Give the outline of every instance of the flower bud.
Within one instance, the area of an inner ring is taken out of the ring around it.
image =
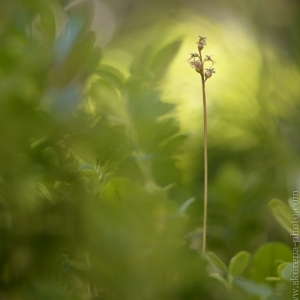
[[[208,68],[210,69],[206,69],[205,73],[204,76],[205,74],[205,79],[207,79],[211,77],[213,73],[215,73],[214,69],[212,68]]]
[[[204,45],[204,44],[200,42],[196,43],[198,44],[198,50],[201,51],[203,49]]]
[[[202,70],[200,65],[197,65],[195,68],[196,72],[200,73],[201,74],[202,74]]]

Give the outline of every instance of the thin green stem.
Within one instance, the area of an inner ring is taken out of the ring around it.
[[[208,169],[207,148],[207,122],[206,101],[205,84],[205,80],[202,75],[202,87],[203,107],[203,120],[204,140],[204,198],[203,219],[203,235],[202,240],[203,238],[202,245],[202,256],[204,256],[206,251],[206,245],[207,225],[207,213],[208,199],[207,195],[208,179]]]
[[[205,256],[206,248],[207,225],[207,213],[208,199],[207,195],[208,185],[208,168],[207,147],[207,119],[206,98],[205,84],[204,67],[204,62],[202,58],[201,51],[199,51],[199,58],[201,63],[202,69],[201,77],[202,87],[203,112],[203,121],[204,143],[204,197],[203,218],[203,225],[202,246],[202,254],[203,258]]]

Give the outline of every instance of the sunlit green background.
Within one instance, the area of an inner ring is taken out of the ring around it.
[[[300,3],[295,0],[225,0],[221,1],[187,0],[106,0],[65,1],[53,0],[17,0],[0,2],[0,238],[0,299],[259,299],[258,293],[248,296],[241,291],[227,292],[222,284],[207,276],[211,269],[200,255],[203,201],[203,118],[200,76],[187,63],[190,53],[197,52],[198,35],[207,36],[207,43],[202,54],[212,55],[216,72],[206,83],[208,110],[208,250],[218,254],[226,263],[237,251],[246,250],[253,254],[263,244],[274,241],[286,244],[274,259],[283,260],[290,258],[291,237],[273,218],[267,203],[274,197],[287,201],[300,187]],[[264,280],[258,263],[252,263],[244,276],[260,283]],[[277,299],[291,299],[288,291]],[[273,266],[268,276],[277,276]]]

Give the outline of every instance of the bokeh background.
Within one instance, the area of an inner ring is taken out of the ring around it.
[[[197,52],[196,43],[199,35],[207,36],[207,45],[203,53],[214,56],[216,73],[207,83],[208,107],[209,163],[210,237],[227,248],[248,246],[253,250],[266,239],[285,239],[285,233],[273,222],[266,205],[273,196],[285,200],[291,197],[294,190],[299,190],[299,98],[299,27],[299,3],[295,1],[267,1],[260,1],[156,1],[123,1],[121,5],[118,0],[106,2],[112,14],[111,24],[106,27],[107,32],[115,28],[110,40],[105,48],[103,60],[123,70],[125,77],[134,57],[144,48],[157,48],[179,39],[182,45],[159,83],[163,101],[176,104],[176,115],[180,121],[181,132],[188,135],[178,166],[183,169],[184,182],[198,198],[199,206],[192,208],[196,224],[201,210],[203,182],[202,107],[200,77],[185,63],[191,52]]]
[[[15,0],[0,3],[0,174],[1,234],[3,242],[0,250],[1,276],[1,298],[6,299],[143,299],[198,299],[202,296],[217,300],[225,291],[204,277],[205,263],[197,257],[201,241],[203,195],[203,121],[200,77],[187,63],[190,53],[197,52],[196,43],[199,35],[208,37],[203,53],[214,58],[216,73],[207,81],[209,182],[208,233],[208,248],[227,262],[237,251],[246,250],[253,253],[264,243],[275,241],[291,244],[291,238],[272,216],[267,204],[274,197],[287,201],[300,187],[300,34],[300,2],[295,0],[228,0],[224,1],[180,0],[112,0],[58,1]],[[191,198],[183,214],[181,205]]]

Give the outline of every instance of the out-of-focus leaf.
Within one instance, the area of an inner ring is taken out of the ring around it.
[[[96,47],[93,48],[91,53],[85,65],[85,71],[90,74],[91,73],[95,72],[98,67],[99,63],[100,64],[102,57],[102,49],[96,46]]]
[[[227,268],[223,261],[215,254],[212,252],[208,252],[206,255],[211,262],[217,267],[226,273],[227,273]]]
[[[277,272],[278,262],[291,261],[292,257],[292,253],[290,248],[284,244],[272,242],[264,245],[259,248],[254,255],[253,258],[250,270],[250,274],[252,279],[258,282],[265,282],[265,277],[277,277]]]
[[[126,159],[130,156],[131,152],[127,145],[122,145],[120,148],[116,149],[116,150],[109,158],[103,167],[103,171],[104,173],[108,171],[108,170],[112,170],[117,167]]]
[[[243,279],[236,279],[235,278],[234,283],[248,293],[248,294],[260,297],[262,299],[266,299],[271,296],[273,292],[272,288],[266,285],[260,284],[258,284],[252,281]]]
[[[61,261],[60,261],[62,268],[66,271],[83,270],[87,270],[88,268],[87,262],[78,260],[71,259],[68,254],[62,254],[61,257]]]
[[[88,164],[84,163],[82,164],[78,167],[78,171],[95,171],[95,168],[92,166]]]
[[[59,163],[58,155],[57,154],[54,148],[52,147],[46,147],[42,152],[45,159],[47,159],[47,161],[55,165],[58,165]]]
[[[174,58],[178,51],[181,45],[181,40],[177,40],[169,44],[160,50],[155,56],[150,66],[151,71],[155,74],[157,80],[161,79],[167,71],[169,65]]]
[[[105,199],[106,201],[115,202],[126,202],[128,203],[139,202],[147,200],[149,197],[145,191],[144,192],[143,188],[134,182],[126,178],[114,178],[114,179],[107,183],[103,190],[101,194],[101,198]]]
[[[74,1],[70,6],[71,7],[67,7],[67,11],[71,18],[71,19],[75,19],[79,20],[82,24],[82,26],[79,34],[79,38],[82,39],[90,29],[93,21],[94,12],[95,8],[95,5],[93,1],[80,1],[78,2]]]
[[[159,149],[162,154],[168,155],[176,153],[178,150],[179,152],[179,148],[183,143],[186,140],[187,136],[183,134],[178,135],[174,136],[163,143],[159,145]]]
[[[297,199],[289,198],[288,201],[289,206],[292,212],[299,215],[300,217],[299,204],[299,199]]]
[[[68,139],[68,143],[70,152],[83,162],[92,165],[96,164],[97,160],[97,158],[95,152],[94,146],[91,140],[87,137],[85,132],[78,132],[71,135]]]
[[[43,184],[39,183],[37,183],[36,186],[36,188],[40,197],[46,199],[53,204],[57,204],[56,203],[53,197],[49,191]]]
[[[235,277],[241,275],[245,270],[249,263],[251,256],[249,252],[246,251],[242,251],[238,253],[230,260],[228,271],[229,269],[229,274],[230,276]]]
[[[55,21],[54,15],[51,9],[46,2],[41,2],[40,5],[40,24],[36,26],[39,31],[40,31],[41,35],[45,38],[50,42],[54,40],[56,34],[56,30]]]
[[[293,263],[286,263],[278,266],[278,270],[279,276],[289,282],[290,282],[293,277]],[[295,268],[297,268],[297,273],[298,275],[299,271],[298,261],[296,265],[295,263]]]
[[[116,69],[108,65],[105,65],[103,63],[97,71],[97,74],[102,78],[107,81],[111,84],[115,86],[116,88],[121,89],[123,86],[124,78],[123,80],[123,75]]]
[[[90,183],[91,181],[94,186],[97,182],[98,180],[98,174],[93,166],[92,166],[88,164],[84,163],[85,164],[80,165],[78,169],[79,170],[74,171],[75,176],[78,178],[87,177],[89,180]]]
[[[75,17],[70,17],[66,22],[63,28],[55,42],[54,47],[54,62],[58,64],[62,64],[67,58],[70,54],[71,50],[74,46],[81,30],[82,30],[83,24],[82,20],[79,19]]]
[[[62,64],[57,67],[55,74],[55,81],[58,86],[64,86],[70,83],[70,82],[79,72],[83,70],[83,67],[87,61],[92,51],[95,41],[96,37],[94,32],[88,32],[84,39],[78,43],[71,49],[70,53],[66,59]]]
[[[119,120],[120,123],[122,123],[124,119],[124,109],[122,106],[118,92],[114,86],[110,82],[100,79],[92,83],[90,90],[90,95],[92,98],[96,108],[100,113],[105,114],[109,117],[109,116]]]
[[[136,100],[137,100],[142,91],[143,81],[141,77],[137,76],[131,76],[125,83],[125,85],[127,89],[128,97],[131,103],[133,104],[135,103],[136,105]]]
[[[156,132],[155,138],[158,144],[159,143],[164,142],[171,137],[179,132],[179,127],[178,120],[177,120],[174,118],[167,118],[157,122],[156,127]]]
[[[185,212],[192,203],[195,202],[195,198],[193,197],[194,198],[190,198],[184,202],[184,203],[179,206],[177,211],[178,211],[179,214],[184,214]]]
[[[266,281],[271,282],[277,282],[281,280],[280,277],[266,277]]]
[[[228,287],[228,282],[218,273],[212,273],[214,274],[210,274],[210,278],[211,277],[216,279],[225,285],[225,287],[229,288]]]
[[[291,210],[285,203],[278,199],[273,199],[269,202],[269,206],[275,218],[283,227],[285,229],[290,233],[293,231],[291,222],[293,219],[292,212]]]

